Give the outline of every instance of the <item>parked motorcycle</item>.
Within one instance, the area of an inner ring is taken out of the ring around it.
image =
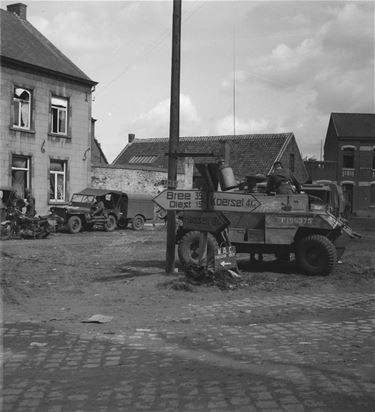
[[[5,240],[13,238],[36,239],[41,239],[45,238],[49,235],[51,231],[51,227],[46,217],[28,217],[18,209],[14,208],[13,210],[8,211],[7,215],[5,220],[1,222],[1,240]]]

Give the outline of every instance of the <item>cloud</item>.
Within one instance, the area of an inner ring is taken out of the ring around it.
[[[30,23],[60,49],[64,50],[69,50],[70,54],[81,53],[83,49],[86,53],[92,53],[99,50],[116,47],[118,40],[117,35],[104,35],[109,32],[103,30],[103,36],[97,36],[97,24],[91,24],[89,19],[85,18],[85,12],[78,10],[73,10],[62,13],[58,13],[50,20],[38,15],[28,17]]]
[[[267,130],[269,130],[269,123],[267,120],[263,119],[259,121],[252,119],[244,120],[235,116],[235,126],[233,115],[228,115],[216,122],[214,134],[221,135],[230,135],[234,133],[234,125],[236,134],[248,134],[267,133]]]
[[[167,137],[169,134],[170,110],[170,99],[165,99],[157,104],[146,113],[141,113],[133,123],[132,130],[136,131],[137,136],[142,137]],[[200,119],[196,108],[192,102],[190,97],[185,95],[181,94],[180,99],[180,128],[181,132],[186,131],[182,134],[189,134],[199,125]]]
[[[317,75],[323,71],[332,74],[332,78],[326,80],[333,80],[337,74],[343,74],[352,69],[361,69],[372,63],[374,55],[374,27],[373,20],[366,6],[354,4],[339,5],[330,11],[329,19],[323,23],[320,28],[311,30],[310,35],[294,47],[284,42],[275,46],[270,53],[261,56],[256,59],[249,59],[247,63],[247,82],[262,82],[272,87],[293,87],[311,82],[312,86]]]

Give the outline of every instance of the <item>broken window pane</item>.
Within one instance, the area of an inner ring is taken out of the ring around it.
[[[26,129],[30,129],[31,105],[30,107],[31,98],[31,94],[28,90],[21,88],[15,88],[13,98],[13,124],[14,126]]]

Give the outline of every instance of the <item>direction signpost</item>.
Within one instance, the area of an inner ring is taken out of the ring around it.
[[[191,190],[171,190],[167,189],[156,196],[153,200],[161,209],[178,211],[189,210],[188,214],[184,215],[184,227],[188,230],[197,230],[201,232],[199,247],[199,266],[207,266],[207,236],[208,232],[215,232],[224,230],[229,225],[229,221],[220,211],[236,211],[249,212],[254,210],[259,207],[261,203],[251,194],[245,194]],[[215,252],[215,270],[236,267],[235,256],[235,248],[230,246]]]
[[[227,192],[213,192],[197,190],[169,190],[167,189],[162,192],[152,200],[160,207],[166,210],[187,210],[191,211],[200,210],[228,211],[245,212],[251,212],[258,208],[261,204],[257,198],[251,194],[246,194]]]

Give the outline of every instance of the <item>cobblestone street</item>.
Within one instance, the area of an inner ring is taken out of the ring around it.
[[[265,298],[257,297],[229,300],[205,305],[188,304],[180,308],[178,313],[164,319],[155,319],[155,328],[136,328],[131,331],[119,331],[112,335],[73,334],[49,328],[38,323],[5,323],[3,329],[3,411],[47,412],[74,411],[108,412],[119,411],[287,411],[349,411],[358,412],[375,410],[374,351],[374,294],[348,293],[317,294],[311,295],[273,295]]]

